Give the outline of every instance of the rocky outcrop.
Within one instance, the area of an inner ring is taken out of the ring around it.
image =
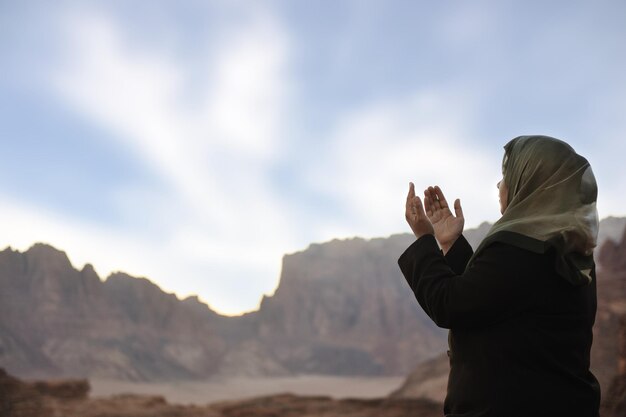
[[[0,416],[7,417],[47,417],[53,415],[50,408],[45,406],[42,395],[31,385],[27,384],[8,374],[5,370],[0,368]]]
[[[71,379],[69,380],[59,380],[37,381],[30,383],[30,386],[41,395],[67,401],[78,400],[83,400],[87,398],[90,390],[90,385],[87,379]]]
[[[24,382],[8,374],[4,369],[0,368],[0,416],[28,417],[26,416],[41,417],[53,415],[52,408],[45,400],[52,399],[67,403],[87,400],[90,387],[89,382],[83,379]]]
[[[449,371],[450,370],[449,357],[445,351],[437,356],[428,360],[421,362],[409,375],[400,387],[389,394],[389,398],[426,398],[443,403],[446,395]]]

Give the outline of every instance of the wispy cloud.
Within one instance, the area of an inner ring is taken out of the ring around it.
[[[320,164],[312,165],[306,173],[307,186],[329,195],[341,204],[345,217],[336,229],[325,226],[321,239],[350,235],[359,230],[366,231],[370,236],[383,235],[407,229],[404,217],[404,201],[410,180],[416,184],[416,190],[423,198],[423,190],[429,185],[440,185],[452,205],[455,198],[460,198],[466,214],[466,224],[471,227],[485,220],[495,220],[499,214],[496,183],[499,179],[501,150],[477,147],[475,137],[468,136],[472,130],[472,118],[470,97],[465,96],[462,91],[449,92],[440,90],[422,92],[388,102],[378,102],[367,105],[344,118],[334,131],[327,158],[322,158]],[[493,183],[493,190],[484,184],[486,179],[488,184]]]
[[[243,28],[234,28],[219,49],[206,57],[213,69],[204,84],[205,93],[204,106],[186,106],[181,102],[186,88],[185,70],[163,52],[134,49],[112,19],[104,14],[69,15],[65,24],[68,29],[68,58],[53,76],[53,85],[60,98],[79,115],[111,131],[120,143],[145,163],[168,185],[168,192],[159,198],[176,200],[175,218],[160,217],[154,220],[162,223],[164,241],[151,245],[153,250],[167,248],[170,258],[154,257],[151,262],[160,265],[153,279],[166,284],[180,278],[160,272],[174,269],[163,264],[179,265],[193,256],[197,264],[206,265],[207,275],[215,263],[228,262],[232,269],[237,269],[243,255],[247,272],[254,264],[264,279],[266,292],[272,290],[279,273],[280,259],[286,247],[293,247],[294,243],[282,203],[269,183],[267,171],[281,142],[280,118],[285,117],[289,90],[285,66],[289,52],[287,38],[276,20],[264,13]],[[132,195],[136,191],[121,189],[118,195],[120,205],[139,203]],[[145,216],[151,216],[152,206],[162,216],[159,206],[162,202],[158,199],[143,201]],[[240,311],[244,305],[223,304],[213,298],[211,304],[222,311]],[[228,278],[238,280],[244,292],[247,278],[242,275]],[[207,276],[207,280],[217,282],[224,277]]]

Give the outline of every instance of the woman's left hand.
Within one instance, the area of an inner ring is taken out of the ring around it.
[[[409,184],[409,191],[406,202],[406,208],[405,217],[417,239],[426,234],[434,234],[434,229],[424,210],[420,197],[415,195],[414,185],[411,181]]]

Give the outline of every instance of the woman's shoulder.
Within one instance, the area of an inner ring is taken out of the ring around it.
[[[554,253],[553,248],[547,247],[542,250],[512,241],[504,240],[493,240],[485,244],[480,253],[476,257],[485,260],[490,260],[509,267],[514,266],[525,269],[533,267],[545,268],[553,263]]]
[[[490,245],[497,243],[507,245],[516,248],[539,254],[546,254],[552,247],[551,242],[544,241],[519,233],[507,230],[503,230],[486,237],[480,245],[482,247],[492,246]]]

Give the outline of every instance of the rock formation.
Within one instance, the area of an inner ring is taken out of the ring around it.
[[[602,417],[622,417],[626,415],[626,313],[620,317],[617,337],[618,339],[618,365],[617,374],[612,378],[608,387],[603,393],[603,406],[601,412]]]
[[[5,370],[0,368],[0,416],[7,417],[45,417],[52,416],[52,411],[44,405],[42,395],[33,387],[26,384],[14,377],[8,374]]]
[[[258,314],[258,340],[271,347],[275,353],[275,360],[291,371],[343,375],[362,375],[403,374],[416,363],[437,353],[446,343],[446,331],[435,326],[419,307],[397,266],[397,257],[415,239],[405,235],[395,235],[385,239],[373,239],[368,241],[358,238],[310,245],[307,250],[284,256],[280,283],[274,295],[263,298]]]

